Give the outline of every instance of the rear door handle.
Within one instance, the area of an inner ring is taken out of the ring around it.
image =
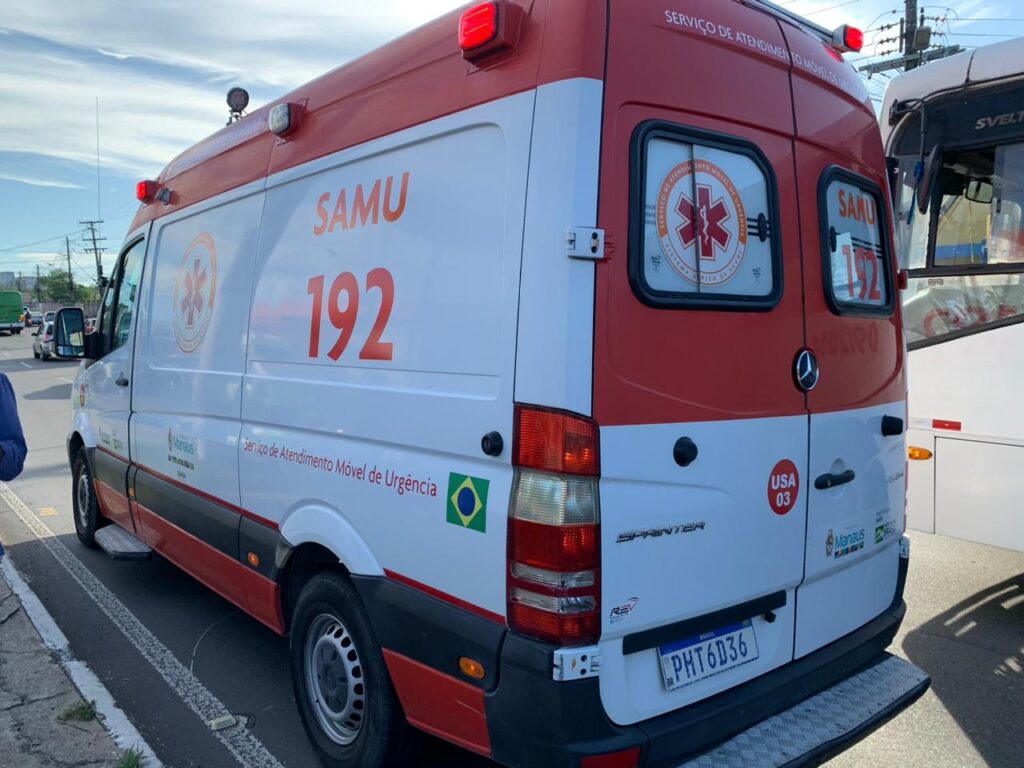
[[[121,387],[127,387],[129,384],[129,379],[122,373],[119,378],[115,379],[115,384]]]
[[[817,477],[814,484],[816,489],[824,490],[848,483],[855,479],[855,473],[851,468],[839,474],[827,473]]]

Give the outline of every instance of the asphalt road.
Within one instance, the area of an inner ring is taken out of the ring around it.
[[[288,666],[287,643],[160,557],[143,562],[112,561],[99,551],[82,548],[74,533],[65,442],[70,417],[69,397],[77,363],[34,361],[29,334],[16,337],[0,337],[0,369],[13,381],[31,452],[25,473],[9,486],[27,506],[28,525],[0,499],[0,542],[70,640],[72,653],[91,667],[167,766],[233,766],[241,763],[178,693],[194,688],[189,676],[168,673],[167,658],[172,657],[233,714],[246,718],[248,728],[277,763],[289,767],[317,765],[296,712]],[[1020,712],[1024,706],[1024,554],[915,533],[907,591],[908,615],[894,649],[932,675],[933,687],[918,703],[831,762],[830,766],[1018,766],[1024,764],[1019,745]],[[418,768],[485,768],[495,764],[432,739],[423,739]],[[105,613],[82,587],[92,574],[130,614],[108,604]]]

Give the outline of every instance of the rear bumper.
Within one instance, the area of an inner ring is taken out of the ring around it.
[[[728,765],[727,756],[745,740],[769,745],[775,757],[757,761],[765,765],[816,765],[913,702],[929,687],[929,678],[911,665],[885,653],[906,614],[903,592],[909,559],[901,558],[897,589],[890,607],[868,624],[809,655],[733,689],[683,709],[624,728],[609,722],[601,704],[598,678],[564,683],[552,681],[551,662],[553,648],[509,632],[502,646],[497,686],[486,695],[485,702],[493,758],[508,766],[581,766],[584,758],[640,748],[640,767],[683,766],[721,745],[710,763],[707,755],[698,765]],[[839,731],[811,729],[824,718],[805,715],[837,697],[850,701],[862,693],[877,706],[862,710]],[[765,738],[764,728],[777,735],[784,726],[786,747]],[[793,754],[793,729],[802,723],[799,754]],[[880,687],[887,695],[877,696]]]

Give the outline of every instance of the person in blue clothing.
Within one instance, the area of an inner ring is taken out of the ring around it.
[[[0,481],[10,481],[21,473],[26,455],[27,448],[17,410],[15,394],[8,378],[0,372]]]

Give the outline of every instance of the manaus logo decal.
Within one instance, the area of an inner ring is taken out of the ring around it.
[[[180,266],[174,293],[172,312],[174,333],[179,348],[186,353],[192,353],[202,342],[210,322],[216,296],[217,276],[216,249],[212,238],[208,233],[200,233],[187,248]]]
[[[720,167],[705,160],[698,159],[677,164],[664,178],[657,198],[656,215],[658,238],[670,263],[679,275],[692,284],[712,286],[724,284],[737,273],[743,261],[747,243],[747,220],[741,196],[732,181]]]
[[[452,472],[449,476],[447,496],[447,522],[480,532],[486,532],[486,511],[489,480],[459,474]]]

